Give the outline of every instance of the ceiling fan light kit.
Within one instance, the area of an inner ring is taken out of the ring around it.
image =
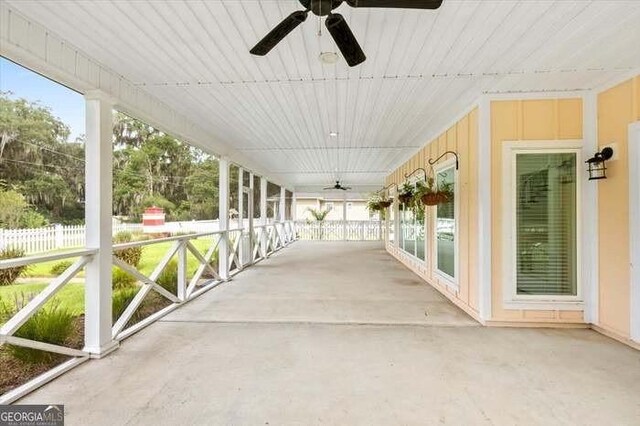
[[[338,54],[334,52],[321,52],[319,56],[320,61],[325,64],[332,65],[338,62],[339,58]]]
[[[254,55],[264,56],[268,53],[289,34],[307,19],[309,12],[321,17],[326,16],[325,25],[349,66],[354,67],[366,61],[366,56],[344,17],[332,11],[345,3],[353,8],[394,8],[417,9],[438,9],[444,0],[298,0],[305,9],[294,12],[287,17],[271,31],[254,47],[249,52]],[[332,52],[324,52],[320,54],[321,62],[331,64],[338,62],[338,55]]]

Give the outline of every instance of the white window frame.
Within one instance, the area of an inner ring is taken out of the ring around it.
[[[456,159],[452,158],[434,166],[434,185],[437,185],[437,174],[453,167],[454,175],[454,227],[455,231],[454,236],[454,278],[445,272],[438,269],[437,214],[437,206],[433,206],[433,226],[431,236],[433,243],[433,274],[443,281],[446,285],[456,290],[459,290],[459,277],[460,273],[459,268],[459,232],[460,204],[459,200],[460,196],[459,191],[459,172],[456,168]]]
[[[581,171],[581,167],[584,163],[583,158],[583,140],[552,140],[550,141],[508,141],[503,144],[502,159],[502,251],[503,301],[505,309],[530,310],[584,310],[584,298],[582,280],[582,253],[584,240],[582,236],[583,184],[584,175]],[[576,155],[576,277],[577,292],[576,296],[548,295],[517,295],[517,261],[516,257],[517,249],[517,239],[516,220],[517,208],[515,204],[517,199],[516,160],[516,154],[546,154],[569,153]]]

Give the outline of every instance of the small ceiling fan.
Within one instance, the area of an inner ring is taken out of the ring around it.
[[[268,53],[291,32],[306,20],[310,11],[319,16],[327,16],[325,25],[350,67],[358,65],[366,60],[366,56],[363,51],[343,16],[332,11],[345,2],[353,8],[396,8],[419,9],[438,9],[444,0],[298,0],[306,10],[296,11],[287,17],[258,43],[249,53],[262,57]]]
[[[336,184],[333,186],[324,188],[324,190],[342,190],[347,191],[353,189],[350,187],[345,187],[341,185],[340,181],[336,181]]]

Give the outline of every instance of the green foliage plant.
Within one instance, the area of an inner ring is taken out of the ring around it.
[[[18,266],[4,269],[0,269],[0,286],[5,286],[14,284],[18,278],[24,275],[28,269],[28,265]],[[25,256],[24,250],[20,249],[6,248],[0,251],[0,260],[17,258]]]
[[[53,300],[56,303],[52,303],[38,311],[18,329],[14,335],[21,338],[57,345],[64,345],[74,332],[74,324],[75,316],[68,310],[61,307],[57,300]],[[56,357],[60,356],[56,354],[29,348],[13,345],[7,345],[9,353],[15,358],[30,364],[39,364],[51,362]]]

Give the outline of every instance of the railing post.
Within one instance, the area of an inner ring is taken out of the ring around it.
[[[268,231],[266,226],[267,224],[267,179],[261,176],[260,187],[260,205],[261,223],[264,227],[261,236],[261,245],[262,257],[265,258],[267,257],[267,253]]]
[[[94,356],[101,357],[117,347],[117,343],[112,338],[112,207],[112,165],[113,103],[101,92],[86,93],[85,197],[86,244],[88,248],[98,250],[86,267],[85,300],[85,350]]]
[[[220,240],[218,256],[219,268],[219,276],[226,281],[229,277],[229,241],[229,166],[229,161],[225,158],[220,158],[219,163],[219,223],[220,231],[224,231],[220,235]]]
[[[186,300],[187,278],[187,239],[180,241],[180,247],[177,253],[178,266],[177,287],[177,293],[176,295],[180,301],[180,302],[184,302]]]

